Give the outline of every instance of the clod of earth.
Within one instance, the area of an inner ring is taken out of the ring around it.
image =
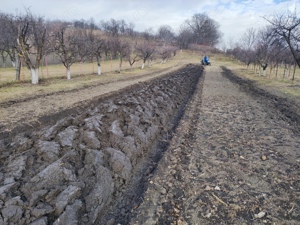
[[[95,224],[104,219],[109,209],[113,209],[118,201],[122,202],[125,198],[121,197],[128,191],[130,185],[140,180],[142,176],[141,171],[145,172],[149,169],[154,168],[162,153],[171,134],[193,93],[203,70],[201,66],[189,65],[175,72],[148,82],[135,85],[131,89],[109,97],[104,100],[91,102],[90,107],[77,113],[75,108],[73,114],[56,122],[51,126],[47,126],[33,132],[25,132],[9,138],[0,140],[4,147],[2,151],[0,180],[2,185],[0,189],[0,224]],[[149,167],[149,161],[154,162]]]

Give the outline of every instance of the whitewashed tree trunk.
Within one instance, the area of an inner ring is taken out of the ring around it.
[[[31,76],[32,84],[38,84],[39,80],[38,73],[39,75],[39,69],[37,68],[35,69],[33,68],[29,71],[31,71]]]
[[[13,61],[11,62],[13,67],[16,68],[16,62]]]
[[[263,76],[266,76],[266,70],[263,70]]]
[[[141,68],[143,71],[145,64],[145,63],[143,63]]]
[[[16,80],[20,80],[21,65],[21,61],[19,57],[17,55],[15,63],[16,76]]]
[[[101,75],[101,67],[102,66],[98,65],[98,75]]]
[[[67,69],[67,79],[70,80],[71,78],[71,76],[70,69]]]

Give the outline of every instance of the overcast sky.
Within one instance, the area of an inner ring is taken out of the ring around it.
[[[223,39],[226,43],[230,40],[237,40],[247,28],[263,26],[266,22],[260,17],[271,15],[277,12],[288,10],[294,11],[295,6],[299,12],[300,0],[238,0],[234,1],[224,0],[167,0],[163,1],[159,0],[12,0],[0,0],[1,6],[0,11],[14,14],[18,11],[24,11],[24,8],[30,7],[32,12],[46,17],[44,18],[67,20],[83,19],[87,20],[93,17],[98,24],[100,20],[119,19],[124,19],[135,24],[135,29],[139,31],[143,31],[148,28],[152,27],[155,32],[160,25],[170,25],[176,31],[185,20],[191,18],[194,13],[206,13],[220,24],[220,28],[223,35]]]

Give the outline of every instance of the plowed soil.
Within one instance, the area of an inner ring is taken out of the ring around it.
[[[297,104],[288,100],[257,88],[253,83],[236,77],[230,70],[216,66],[205,67],[206,71],[205,78],[200,80],[192,100],[190,101],[167,149],[160,160],[153,162],[151,171],[145,174],[139,185],[142,191],[132,200],[129,195],[127,200],[128,204],[107,213],[104,224],[130,224],[135,225],[168,224],[180,225],[231,224],[241,225],[245,224],[293,225],[300,224],[300,154],[299,109]],[[2,136],[18,131],[18,123],[24,121],[32,126],[33,118],[53,113],[59,113],[62,109],[67,114],[76,105],[81,104],[84,108],[84,102],[101,95],[100,87],[94,87],[82,91],[66,93],[61,93],[50,100],[46,97],[14,104],[10,106],[1,107]],[[111,89],[106,92],[116,91],[129,85],[119,85],[115,83],[111,86],[117,89]],[[144,80],[134,80],[139,82]],[[56,105],[56,101],[61,102]]]
[[[130,224],[192,224],[197,225],[212,224],[277,224],[295,225],[300,223],[300,149],[299,126],[297,122],[285,114],[282,107],[276,107],[276,104],[282,105],[279,98],[270,94],[254,93],[255,89],[253,85],[234,76],[229,69],[223,68],[223,77],[221,68],[215,67],[206,67],[206,74],[203,86],[203,90],[199,87],[183,118],[169,147],[154,173],[148,177],[148,187],[143,197],[143,201],[133,209]],[[288,102],[284,102],[286,106],[291,109],[292,105],[288,106]],[[127,224],[127,221],[120,221],[121,224]],[[238,85],[234,84],[229,80],[235,81]],[[246,83],[249,88],[244,88]],[[274,103],[273,98],[278,99]]]
[[[93,100],[107,96],[122,89],[126,88],[130,89],[130,86],[142,82],[161,76],[181,68],[183,67],[178,65],[171,68],[164,69],[159,72],[142,75],[128,79],[125,78],[119,81],[102,83],[84,88],[67,91],[58,92],[42,95],[37,95],[19,99],[16,99],[0,103],[0,137],[6,137],[10,135],[14,135],[26,130],[39,127],[41,124],[44,125],[48,123],[53,123],[53,115],[55,115],[57,121],[58,120],[67,116],[76,108],[80,107],[84,108]]]

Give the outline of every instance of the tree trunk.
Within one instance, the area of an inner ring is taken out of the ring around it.
[[[101,75],[101,66],[102,65],[98,64],[98,75]]]
[[[143,70],[145,65],[144,61],[141,68]]]
[[[67,79],[70,80],[71,78],[70,68],[67,68]]]
[[[292,80],[293,82],[295,78],[296,67],[296,63],[295,62],[294,67]]]
[[[97,70],[99,76],[100,74],[101,76],[101,71],[102,73],[101,69],[100,56],[96,56],[97,61],[98,71]]]
[[[286,70],[286,65],[284,65],[283,80],[285,78]]]
[[[20,81],[20,77],[21,67],[21,60],[19,56],[16,57],[16,62],[14,64],[16,65],[14,66],[16,70],[16,80],[19,81]]]
[[[50,77],[49,76],[48,64],[48,60],[46,55],[45,57],[46,73],[47,72],[46,78]]]
[[[3,67],[5,68],[6,67],[6,63],[8,55],[7,53],[5,56],[5,52],[2,51],[1,55],[2,54]]]
[[[38,84],[39,80],[38,73],[39,75],[39,69],[37,68],[32,68],[31,70],[30,68],[31,76],[32,84]]]
[[[4,57],[2,58],[3,62],[3,67],[6,68],[6,58]]]

